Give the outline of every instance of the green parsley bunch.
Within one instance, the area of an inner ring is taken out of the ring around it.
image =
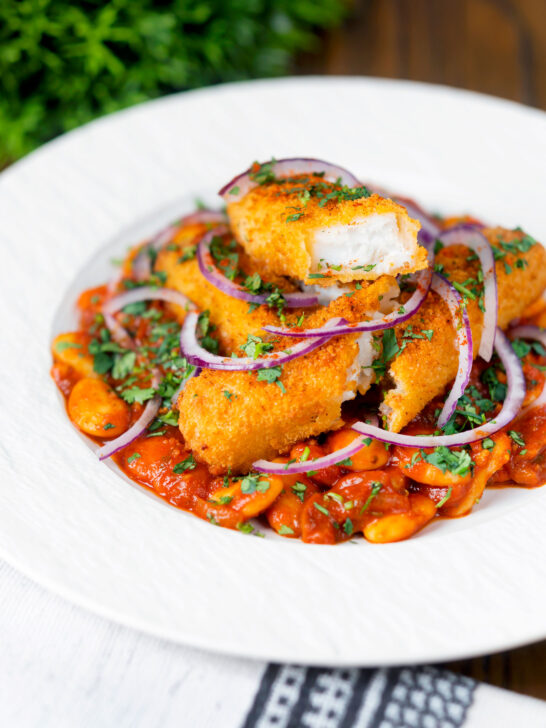
[[[168,93],[215,83],[255,77],[269,77],[287,73],[296,51],[318,49],[317,29],[335,26],[347,10],[345,0],[6,0],[0,3],[0,168],[58,134],[106,113]]]

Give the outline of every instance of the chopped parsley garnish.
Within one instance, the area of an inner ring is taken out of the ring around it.
[[[224,397],[230,401],[231,401],[234,396],[236,397],[238,395],[235,395],[231,392],[228,390],[224,390],[223,393]]]
[[[436,508],[439,508],[443,506],[450,498],[453,490],[452,486],[450,486],[447,491],[443,498],[436,504]]]
[[[509,437],[519,446],[524,448],[526,445],[525,441],[520,433],[514,430],[509,430],[508,433]]]
[[[197,245],[192,245],[185,248],[184,249],[181,256],[179,257],[177,262],[180,263],[186,262],[195,259],[197,250]]]
[[[330,513],[327,508],[316,502],[314,502],[313,505],[319,512],[325,515],[330,516]]]
[[[306,491],[307,491],[307,485],[301,482],[297,481],[291,488],[292,491],[297,498],[303,503]]]
[[[386,329],[382,334],[373,336],[372,343],[376,351],[380,351],[380,356],[372,363],[370,369],[371,367],[374,371],[378,380],[386,373],[388,363],[399,353],[400,349],[398,345],[394,329]]]
[[[103,429],[106,430],[114,429],[115,427],[115,425],[109,422],[104,425]]]
[[[376,266],[378,264],[370,264],[366,265],[358,265],[351,268],[351,270],[362,270],[365,272],[369,272],[373,270]]]
[[[198,321],[198,327],[202,335],[200,344],[208,351],[214,354],[218,354],[219,342],[210,335],[217,328],[210,323],[210,311],[206,310],[199,314]]]
[[[290,527],[284,524],[281,524],[278,530],[279,535],[294,535],[294,530]]]
[[[136,353],[133,351],[128,351],[124,353],[116,356],[112,370],[112,377],[117,380],[122,380],[132,373],[136,363]]]
[[[236,527],[240,532],[248,535],[252,534],[259,537],[263,537],[262,533],[256,529],[254,527],[248,520],[244,522],[238,523]]]
[[[180,462],[174,465],[173,470],[174,474],[180,474],[186,471],[195,469],[197,465],[192,452],[190,455]]]
[[[258,474],[249,474],[242,479],[241,484],[241,491],[246,494],[252,494],[256,492],[264,493],[268,491],[270,487],[270,482]]]
[[[489,450],[493,449],[495,445],[494,441],[490,438],[485,438],[482,442],[481,444],[483,449]]]
[[[372,481],[371,484],[372,487],[371,492],[361,509],[359,514],[361,515],[367,510],[374,499],[378,494],[383,486],[382,482],[376,481]]]
[[[244,352],[246,356],[255,360],[272,351],[274,347],[272,343],[266,342],[260,337],[249,334],[247,337],[247,342],[239,347]]]
[[[236,251],[237,247],[236,241],[232,240],[226,244],[220,236],[214,236],[211,241],[210,246],[210,252],[217,266],[228,279],[233,281],[240,272],[238,268],[239,259],[239,255]]]
[[[282,365],[278,365],[276,366],[257,370],[257,381],[265,381],[269,383],[276,383],[284,394],[286,390],[283,384],[280,380],[282,373]]]
[[[137,403],[142,404],[146,401],[153,398],[157,391],[153,388],[149,388],[131,387],[120,392],[121,397],[129,404]]]
[[[127,458],[127,463],[129,464],[138,459],[141,457],[140,453],[136,452]]]
[[[347,536],[351,536],[353,533],[354,527],[353,529],[353,524],[350,518],[347,518],[344,523],[343,525],[343,529],[344,531]]]
[[[457,451],[452,450],[445,446],[438,446],[430,454],[421,449],[419,453],[423,461],[439,468],[444,474],[448,471],[455,475],[465,477],[475,465],[468,452],[464,449]]]
[[[295,213],[290,215],[286,217],[286,222],[294,222],[299,220],[305,213],[303,212],[297,212]]]
[[[55,346],[56,351],[61,352],[71,348],[82,348],[82,345],[83,344],[69,341],[59,341]]]
[[[260,185],[271,183],[277,181],[273,171],[273,167],[276,161],[274,158],[269,161],[261,164],[255,161],[251,166],[251,170],[249,174],[250,179]]]

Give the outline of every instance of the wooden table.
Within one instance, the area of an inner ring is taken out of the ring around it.
[[[299,63],[298,72],[305,73],[363,75],[409,79],[450,85],[504,97],[546,109],[546,0],[356,0],[349,21],[341,28],[324,39],[324,51],[318,57],[305,56]],[[485,657],[451,663],[446,667],[487,682],[546,700],[546,641],[534,645]],[[525,619],[524,604],[521,612],[513,619]]]

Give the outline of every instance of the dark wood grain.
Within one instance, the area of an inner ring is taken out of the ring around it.
[[[504,97],[546,109],[546,0],[356,0],[350,18],[343,27],[325,39],[326,51],[319,57],[301,59],[299,69],[301,73],[364,75],[409,79],[450,85]],[[449,668],[495,685],[546,700],[546,641],[535,645],[493,655],[447,664]],[[524,614],[514,615],[514,619],[525,619]]]
[[[546,0],[355,0],[350,18],[343,27],[325,39],[325,52],[318,57],[302,59],[299,68],[302,73],[365,75],[410,79],[456,86],[504,97],[546,109]]]

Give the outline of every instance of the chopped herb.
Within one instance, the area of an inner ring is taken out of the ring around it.
[[[281,524],[278,530],[279,535],[294,535],[294,530],[290,527],[284,524]]]
[[[231,392],[229,390],[225,390],[224,389],[223,394],[230,402],[234,396],[237,397],[237,395],[235,395]]]
[[[455,475],[463,477],[468,474],[475,464],[466,450],[456,451],[450,449],[444,446],[437,446],[432,453],[427,453],[423,450],[419,451],[423,461],[437,467],[444,473],[448,471]]]
[[[307,485],[301,482],[297,481],[291,488],[292,491],[297,498],[303,503],[305,495],[307,489]]]
[[[59,341],[55,346],[56,351],[61,352],[71,348],[82,348],[82,345],[83,344],[69,341]]]
[[[300,462],[304,462],[308,460],[310,453],[310,448],[307,446],[306,446],[300,458]]]
[[[482,442],[482,449],[490,450],[494,448],[495,443],[494,442],[491,438],[485,438]]]
[[[362,270],[365,272],[369,272],[373,270],[376,266],[378,264],[369,264],[365,265],[360,265],[352,267],[351,270]]]
[[[286,221],[287,222],[294,222],[300,219],[305,213],[303,212],[298,212],[287,216]]]
[[[200,343],[206,350],[214,354],[218,354],[219,342],[209,335],[217,328],[210,323],[210,311],[206,310],[199,314],[198,321],[198,327],[200,330],[202,335]]]
[[[343,529],[346,535],[351,536],[353,533],[353,524],[350,518],[347,518],[344,523],[343,525]]]
[[[234,496],[228,495],[222,495],[224,496],[220,496],[217,502],[221,505],[227,505],[233,500]]]
[[[269,383],[276,383],[284,394],[286,390],[284,386],[280,380],[282,373],[282,364],[277,366],[271,367],[265,369],[261,369],[257,370],[257,381],[265,381]]]
[[[177,263],[183,263],[195,259],[197,250],[197,245],[191,245],[184,248],[182,255],[178,259]]]
[[[240,190],[240,187],[238,186],[234,186],[229,192],[230,195],[235,195],[239,194]]]
[[[325,515],[330,516],[330,514],[327,508],[316,502],[312,503],[316,509],[320,512]]]
[[[372,481],[371,484],[372,487],[371,492],[363,506],[360,511],[361,516],[369,507],[374,498],[377,496],[383,486],[382,482],[376,481]]]
[[[525,440],[524,440],[522,435],[518,432],[513,430],[508,430],[508,434],[513,441],[519,446],[521,447],[525,447],[526,445]]]
[[[112,371],[112,377],[117,380],[123,379],[131,374],[136,363],[136,353],[133,351],[128,351],[123,354],[116,355]]]
[[[320,273],[310,273],[308,276],[309,279],[319,279],[328,277],[324,274]]]
[[[197,465],[192,452],[190,455],[180,462],[176,464],[173,468],[173,472],[176,474],[180,474],[186,471],[195,469]]]
[[[242,479],[241,484],[241,491],[246,494],[252,494],[256,492],[264,493],[268,491],[270,487],[270,482],[262,478],[264,477],[256,473],[255,475],[249,474]]]
[[[130,303],[123,307],[122,311],[126,314],[136,316],[140,315],[146,311],[147,305],[146,301],[136,301],[138,302]]]
[[[275,163],[274,158],[268,162],[262,163],[254,162],[251,167],[251,170],[249,174],[250,179],[260,185],[271,183],[276,181],[275,175],[273,171],[273,167]]]
[[[338,462],[337,465],[344,467],[350,467],[354,464],[353,463],[350,457],[349,458],[345,458],[345,459]]]
[[[273,344],[264,341],[261,337],[248,334],[246,343],[240,346],[240,349],[245,353],[247,357],[254,359],[254,360],[273,350]]]
[[[129,464],[138,459],[141,457],[140,453],[136,452],[127,458],[127,463]]]
[[[120,393],[122,398],[129,404],[137,403],[142,404],[146,401],[153,398],[157,391],[153,388],[148,388],[132,387],[124,390]]]
[[[114,429],[115,427],[115,425],[109,422],[104,425],[103,429],[106,430]]]
[[[443,506],[450,498],[453,490],[452,486],[450,486],[447,491],[444,497],[436,504],[436,508],[439,508]]]

